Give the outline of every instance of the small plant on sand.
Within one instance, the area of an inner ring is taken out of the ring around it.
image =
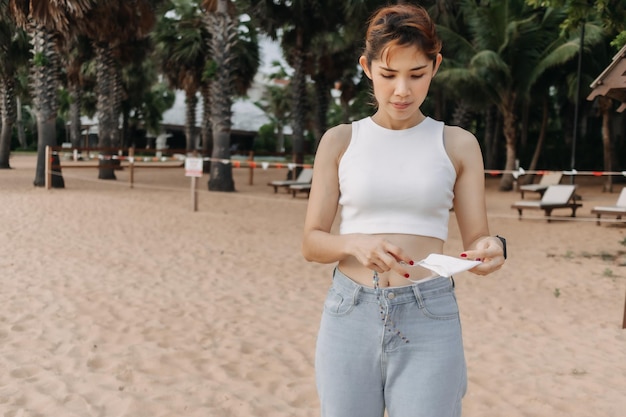
[[[614,277],[613,271],[609,268],[605,268],[604,273],[603,271],[603,276],[606,277]]]
[[[557,298],[559,297],[561,293],[560,294],[560,290],[559,288],[555,288],[554,292],[553,293],[556,299]]]
[[[564,258],[568,259],[572,259],[574,256],[574,255],[573,251],[569,250],[565,252]]]
[[[603,250],[600,254],[601,259],[604,261],[611,261],[615,259],[615,256],[611,254],[604,251]]]
[[[626,246],[626,237],[621,241],[618,242],[621,244],[621,245]]]

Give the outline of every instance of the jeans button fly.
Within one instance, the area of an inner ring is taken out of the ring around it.
[[[387,298],[391,300],[395,298],[395,294],[393,292],[389,292],[391,293],[388,293]]]

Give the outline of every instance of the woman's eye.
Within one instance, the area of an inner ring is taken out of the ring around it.
[[[394,75],[392,74],[381,74],[382,77],[386,79],[390,79],[394,77]]]

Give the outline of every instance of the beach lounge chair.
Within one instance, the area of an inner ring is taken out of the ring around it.
[[[551,213],[554,209],[567,208],[571,209],[572,211],[571,217],[575,217],[576,211],[583,204],[575,202],[575,196],[574,192],[576,187],[575,185],[551,185],[550,184],[539,201],[519,201],[514,203],[511,207],[518,210],[520,220],[521,220],[523,210],[528,209],[539,209],[544,211],[548,222],[550,222]]]
[[[309,196],[311,187],[311,183],[307,184],[294,184],[289,186],[289,190],[291,191],[293,197],[295,198],[297,193],[302,192],[306,192],[307,194],[307,199]]]
[[[312,179],[313,172],[313,168],[303,168],[298,177],[294,180],[277,180],[269,182],[268,185],[274,187],[275,194],[280,186],[288,190],[289,186],[294,185],[306,184],[310,184]]]
[[[548,172],[542,175],[539,183],[522,185],[518,188],[521,193],[521,198],[524,199],[524,192],[535,192],[540,194],[540,197],[542,197],[544,193],[550,185],[555,185],[559,184],[562,178],[563,173],[559,171],[552,172]]]
[[[601,215],[611,215],[616,216],[617,221],[621,219],[622,215],[626,215],[626,187],[624,187],[621,192],[615,205],[611,206],[595,206],[591,211],[592,214],[596,214],[597,218],[597,225],[600,225],[601,221],[600,222]]]

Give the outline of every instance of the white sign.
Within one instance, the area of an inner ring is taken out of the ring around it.
[[[191,177],[202,177],[203,171],[203,159],[194,157],[187,157],[185,160],[185,175]]]

